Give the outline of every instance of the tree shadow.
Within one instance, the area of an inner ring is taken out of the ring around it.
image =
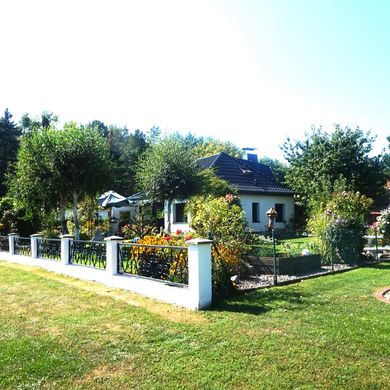
[[[378,263],[367,265],[366,266],[367,268],[380,269],[386,269],[390,271],[390,262],[380,262],[382,263]]]
[[[311,294],[299,288],[289,289],[283,288],[272,287],[264,289],[260,289],[253,292],[243,293],[237,293],[233,296],[217,302],[209,309],[210,311],[225,312],[231,312],[244,313],[254,315],[260,315],[273,310],[278,310],[282,309],[288,311],[305,309],[311,304],[316,301],[315,297]]]

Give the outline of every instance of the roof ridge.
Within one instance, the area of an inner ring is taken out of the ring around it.
[[[229,156],[224,152],[223,151],[221,152],[207,156],[200,158],[196,161],[200,161],[204,160],[209,159],[215,156],[214,160],[212,162],[209,166],[209,168],[213,167],[213,166],[216,162],[221,156],[221,155],[225,155]]]

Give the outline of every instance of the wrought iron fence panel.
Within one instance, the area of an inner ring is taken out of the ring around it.
[[[37,240],[37,246],[38,256],[39,258],[43,258],[57,260],[61,260],[61,240],[59,239],[49,239],[43,238]]]
[[[0,236],[0,251],[5,252],[9,252],[9,240],[8,236]]]
[[[102,269],[106,269],[106,243],[104,242],[88,241],[74,240],[70,242],[70,263],[82,265]]]
[[[22,237],[16,237],[15,240],[15,254],[29,256],[31,256],[31,240],[30,238]]]
[[[163,246],[134,244],[118,244],[118,273],[131,274],[161,280],[183,284],[188,284],[188,247]]]

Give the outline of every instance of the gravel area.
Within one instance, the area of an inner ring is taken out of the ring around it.
[[[273,286],[274,282],[274,276],[271,274],[264,275],[260,275],[252,276],[246,279],[241,279],[235,282],[235,285],[237,289],[242,291],[259,288]],[[320,272],[303,274],[304,275],[278,275],[277,278],[278,283],[280,283],[303,279],[319,275],[323,275],[327,274],[332,273],[332,266],[323,266]],[[344,264],[334,264],[334,271],[338,271],[345,270],[353,268],[352,266]],[[390,300],[390,291],[388,300]]]

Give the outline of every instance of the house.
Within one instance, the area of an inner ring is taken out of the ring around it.
[[[223,152],[204,158],[198,160],[199,167],[206,169],[210,168],[214,169],[215,174],[237,188],[240,202],[242,207],[245,212],[249,227],[256,232],[267,231],[268,222],[268,218],[265,213],[272,207],[276,210],[278,214],[275,221],[275,228],[285,228],[292,223],[294,216],[294,206],[293,191],[276,181],[269,167],[259,163],[256,154],[248,154],[246,159],[233,157]],[[185,201],[172,203],[171,222],[171,231],[180,230],[185,231],[189,229],[189,220],[190,216],[185,213]],[[165,207],[165,228],[167,225],[167,204]]]

